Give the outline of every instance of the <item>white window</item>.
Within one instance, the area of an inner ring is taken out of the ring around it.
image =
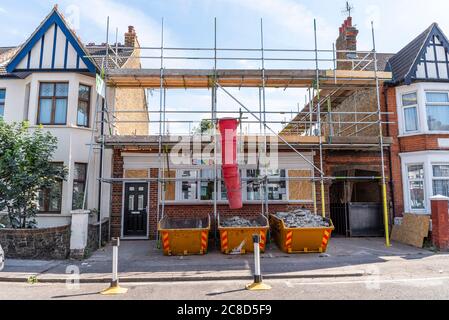
[[[407,166],[408,182],[409,193],[410,209],[413,210],[421,210],[425,209],[424,182],[424,164],[416,164]]]
[[[254,170],[256,169],[252,170],[246,170],[246,176],[248,179],[246,183],[246,200],[250,201],[254,201],[261,200],[262,196],[262,193],[261,188],[262,184],[258,179],[260,175],[260,170]]]
[[[204,201],[205,200],[214,200],[215,196],[214,195],[214,173],[212,169],[204,169],[200,171],[201,176],[200,189],[200,199]],[[208,181],[202,180],[204,179],[208,179]]]
[[[269,182],[267,186],[268,192],[268,201],[287,201],[287,184],[285,180],[286,176],[286,170],[282,169],[276,170],[268,170],[268,178]],[[261,200],[261,197],[264,197],[265,191],[265,185],[260,183],[256,178],[261,177],[260,176],[260,170],[247,170],[246,172],[247,178],[254,178],[256,179],[248,181],[246,189],[247,193],[247,200],[252,201]]]
[[[449,131],[449,96],[448,92],[426,92],[426,101],[427,119],[428,127],[430,131]]]
[[[177,182],[176,187],[177,194],[176,201],[212,201],[215,199],[214,186],[214,176],[213,169],[209,168],[203,169],[196,169],[178,170],[177,172],[178,178],[185,179]],[[217,186],[218,201],[227,200],[226,189],[222,180],[221,187],[219,182]],[[220,173],[218,173],[218,178],[220,177]]]
[[[434,165],[432,166],[433,176],[433,194],[436,195],[441,195],[449,197],[449,164],[445,164],[443,165]]]
[[[0,89],[0,117],[2,117],[4,116],[5,102],[6,90],[4,89]]]
[[[404,131],[408,133],[409,132],[413,132],[418,131],[418,117],[417,108],[418,104],[417,99],[417,92],[402,95],[402,101],[404,121]]]
[[[198,183],[196,180],[198,177],[198,171],[196,170],[180,170],[178,173],[181,178],[185,178],[187,180],[183,180],[179,181],[180,186],[179,190],[181,191],[180,196],[180,200],[197,200],[198,196],[197,193],[197,187]]]

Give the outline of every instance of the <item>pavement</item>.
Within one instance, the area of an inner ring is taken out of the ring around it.
[[[261,254],[261,268],[265,280],[358,278],[362,279],[377,274],[393,278],[418,279],[422,273],[423,267],[426,271],[426,277],[449,277],[449,254],[437,254],[428,250],[415,248],[394,242],[391,248],[386,248],[382,238],[332,238],[326,254],[308,254],[290,255],[283,253],[273,244],[269,245],[265,254]],[[154,241],[121,241],[119,252],[119,274],[121,283],[164,282],[233,281],[252,280],[253,255],[231,256],[221,254],[218,250],[212,248],[208,254],[203,256],[164,257]],[[93,284],[110,282],[112,263],[112,247],[108,246],[95,252],[89,259],[82,261],[37,261],[6,259],[5,267],[0,273],[0,282],[26,282],[30,279],[35,279],[39,284],[52,283],[66,283],[76,278],[81,283]]]

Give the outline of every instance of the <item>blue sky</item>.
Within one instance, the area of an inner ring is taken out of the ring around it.
[[[344,17],[341,11],[346,1],[340,0],[148,0],[144,1],[132,0],[123,1],[119,0],[68,0],[52,1],[38,0],[12,1],[0,0],[0,27],[2,31],[0,46],[16,45],[24,41],[51,9],[54,4],[58,3],[62,12],[69,16],[79,11],[79,27],[77,31],[84,42],[103,42],[105,38],[106,16],[111,16],[111,29],[118,27],[120,37],[128,24],[134,24],[144,45],[157,45],[160,37],[160,19],[164,17],[168,44],[196,46],[209,45],[213,44],[213,18],[217,16],[219,45],[228,46],[250,45],[259,46],[259,18],[264,18],[266,45],[273,47],[311,47],[312,25],[313,18],[318,19],[319,45],[323,48],[329,48],[337,35],[339,25]],[[369,22],[373,19],[377,27],[377,40],[380,51],[395,52],[434,21],[438,21],[444,30],[449,30],[449,21],[447,17],[449,2],[444,0],[353,0],[354,10],[354,20],[360,30],[360,39],[361,49],[371,49]]]
[[[144,1],[132,0],[65,0],[55,1],[37,0],[15,1],[0,0],[0,29],[2,33],[0,40],[0,46],[18,45],[25,41],[51,9],[55,3],[59,4],[60,11],[69,19],[84,43],[94,42],[99,43],[105,42],[106,32],[106,18],[110,15],[111,38],[115,38],[115,31],[118,27],[119,41],[123,41],[123,34],[129,25],[135,25],[142,46],[160,46],[161,17],[164,17],[165,46],[213,47],[213,20],[216,16],[218,23],[218,47],[260,47],[260,18],[263,18],[265,47],[313,49],[313,19],[317,18],[319,43],[319,49],[330,49],[338,34],[338,28],[346,16],[342,12],[346,2],[342,0],[148,0]],[[352,0],[355,9],[353,13],[354,21],[360,31],[358,41],[360,50],[368,50],[372,48],[370,21],[375,22],[378,51],[385,52],[396,52],[404,46],[433,22],[438,22],[444,31],[449,34],[449,20],[446,15],[449,10],[449,0]],[[267,96],[268,110],[297,110],[296,104],[304,102],[304,90],[271,90]],[[173,109],[184,108],[187,99],[191,105],[203,106],[206,111],[211,103],[209,93],[205,90],[188,95],[183,92],[169,95],[167,101]],[[257,92],[249,90],[231,90],[255,110],[258,103]],[[238,110],[238,106],[221,94],[219,101],[222,106],[231,110]],[[151,107],[159,108],[157,92],[150,101]],[[289,119],[289,115],[278,115],[277,120]],[[172,125],[172,132],[177,125]]]

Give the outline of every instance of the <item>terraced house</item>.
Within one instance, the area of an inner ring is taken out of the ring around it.
[[[214,69],[190,68],[188,63],[178,65],[186,68],[164,68],[164,52],[172,50],[180,54],[181,48],[161,48],[161,68],[147,69],[141,67],[140,57],[151,55],[142,52],[134,28],[130,26],[124,36],[124,44],[83,44],[55,6],[25,43],[16,47],[0,48],[0,114],[7,122],[29,120],[32,129],[41,126],[58,137],[58,149],[53,160],[55,165],[64,164],[69,168],[69,178],[53,189],[40,191],[38,227],[69,225],[73,210],[81,209],[83,196],[87,191],[87,209],[101,212],[94,220],[109,218],[112,235],[132,239],[155,239],[158,235],[158,222],[165,216],[179,219],[211,217],[214,232],[220,215],[230,217],[237,215],[249,218],[292,209],[306,209],[333,219],[337,233],[346,236],[384,236],[386,229],[406,212],[430,214],[430,195],[449,195],[449,42],[436,23],[431,26],[396,55],[357,50],[357,30],[349,16],[339,29],[333,60],[334,68],[311,69],[310,62],[318,63],[318,57],[306,59],[298,49],[293,61],[308,61],[307,67],[295,69],[265,69],[265,61],[261,58],[262,68],[242,69],[218,68],[220,49],[229,54],[234,50],[217,48],[201,49],[215,54]],[[199,153],[195,148],[195,139],[203,133],[170,134],[167,128],[169,115],[177,112],[184,117],[179,123],[186,123],[195,112],[189,102],[179,109],[166,111],[165,96],[177,90],[189,92],[206,89],[211,96],[211,112],[196,109],[196,113],[209,113],[214,122],[233,112],[218,109],[218,91],[232,100],[241,124],[257,123],[264,138],[273,143],[253,149],[255,136],[239,130],[239,146],[242,208],[231,211],[219,161],[221,148],[216,135],[203,136],[199,141]],[[265,88],[283,90],[309,89],[309,99],[300,112],[289,121],[277,122],[283,125],[281,131],[267,130],[276,121],[266,118],[270,113],[265,110]],[[160,99],[158,133],[150,133],[146,89],[159,90]],[[259,102],[259,111],[249,108],[228,90],[236,89],[251,91]],[[259,161],[265,151],[279,151],[275,167],[266,167]],[[104,72],[107,89],[104,97],[97,89],[96,75]],[[252,53],[260,49],[241,49]],[[203,147],[209,148],[207,153],[201,153]],[[176,161],[180,153],[183,161]],[[232,61],[227,55],[223,60]]]
[[[396,189],[396,193],[403,203],[402,210],[407,213],[430,214],[430,197],[438,195],[449,196],[449,45],[448,39],[438,25],[434,23],[427,29],[390,59],[387,67],[393,74],[393,80],[385,89],[389,111],[396,115],[393,120],[398,122],[398,127],[392,126],[392,135],[396,136],[393,157],[395,164],[393,173],[398,181],[402,176],[402,186],[398,183]]]
[[[53,160],[56,165],[64,164],[69,170],[68,179],[51,190],[41,190],[39,198],[39,214],[37,219],[39,227],[51,227],[71,224],[71,210],[82,209],[84,192],[88,192],[86,208],[99,210],[102,217],[108,217],[110,209],[109,195],[110,189],[109,185],[103,185],[103,199],[98,198],[100,186],[97,179],[101,169],[106,176],[111,170],[111,154],[109,150],[102,151],[91,147],[102,128],[98,125],[104,100],[96,91],[96,75],[104,68],[140,68],[140,60],[131,58],[139,52],[139,44],[135,30],[131,26],[125,36],[124,44],[115,44],[114,48],[92,43],[83,44],[56,6],[23,44],[13,47],[0,48],[0,115],[8,122],[28,121],[31,129],[41,126],[58,138],[58,148]],[[108,90],[108,106],[126,109],[131,101],[135,109],[138,105],[144,111],[146,107],[146,99],[144,89],[130,91]],[[118,134],[147,134],[148,126],[130,126],[122,123],[114,125],[110,122],[103,129]],[[97,57],[106,55],[107,49],[112,58],[106,59]],[[132,116],[147,119],[146,113]],[[102,157],[104,165],[100,167]]]

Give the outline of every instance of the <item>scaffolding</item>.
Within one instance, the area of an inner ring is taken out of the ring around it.
[[[388,113],[382,111],[380,97],[380,84],[391,79],[391,73],[379,71],[374,30],[372,26],[373,49],[368,51],[337,50],[334,43],[331,49],[318,49],[317,24],[314,20],[314,49],[278,49],[265,47],[263,20],[260,20],[260,48],[223,48],[217,46],[217,21],[215,17],[213,28],[213,47],[169,47],[164,44],[164,20],[161,21],[161,46],[139,48],[141,55],[120,56],[117,44],[109,44],[109,18],[104,54],[87,56],[92,59],[105,61],[103,71],[107,90],[114,88],[138,88],[159,90],[159,110],[110,110],[108,100],[98,112],[97,123],[101,128],[97,143],[101,145],[102,153],[107,147],[122,146],[157,147],[159,163],[158,176],[144,179],[122,178],[104,178],[100,169],[100,192],[102,183],[143,182],[158,183],[157,216],[158,221],[164,217],[167,183],[179,181],[214,182],[213,202],[214,220],[217,224],[218,198],[218,185],[223,180],[218,173],[217,154],[219,150],[217,124],[219,115],[237,114],[240,121],[239,137],[241,151],[251,140],[250,125],[258,125],[257,133],[265,138],[258,149],[258,158],[267,156],[269,144],[268,137],[274,137],[279,148],[291,151],[313,168],[314,174],[310,177],[290,177],[280,179],[284,181],[309,181],[313,182],[314,212],[318,212],[315,183],[319,183],[322,216],[326,216],[325,182],[344,179],[379,181],[382,185],[382,196],[386,243],[389,247],[389,222],[384,151],[392,142],[391,138],[383,136],[383,126],[390,123],[382,119]],[[168,120],[168,115],[199,115],[207,112],[211,115],[209,120],[213,123],[211,138],[214,144],[213,155],[213,178],[174,178],[165,174],[169,168],[169,160],[165,161],[165,156],[178,138],[184,137],[168,134],[168,126],[173,123],[189,125],[188,136],[193,136],[190,126],[203,120]],[[327,175],[324,168],[323,150],[343,150],[379,150],[381,161],[381,176],[371,177],[339,177]],[[196,110],[190,106],[184,109],[167,110],[166,94],[169,89],[210,89],[211,101],[209,110]],[[298,88],[307,89],[304,108],[296,107],[283,110],[267,110],[267,88],[289,89]],[[376,90],[376,110],[367,112],[358,111],[342,112],[334,111],[337,105],[356,92],[365,89]],[[158,125],[157,135],[137,136],[106,135],[105,127],[111,132],[120,123],[142,123]],[[269,215],[268,185],[272,181],[269,176],[267,165],[263,165],[258,176],[241,180],[260,185],[262,214]],[[259,94],[257,107],[245,105],[229,88],[257,88]],[[119,68],[118,59],[136,59],[152,61],[159,61],[159,68],[127,69]],[[378,126],[378,136],[343,135],[341,130],[334,129],[343,126],[362,128]],[[239,108],[234,111],[218,109],[218,91],[230,98]],[[148,120],[119,120],[119,115],[128,113],[146,113]],[[259,65],[250,69],[235,68],[236,61],[248,61]],[[268,68],[266,64],[293,63],[296,67],[283,69]],[[190,61],[202,61],[212,65],[206,68],[189,68]],[[291,120],[276,121],[266,119],[273,115],[291,115]],[[182,68],[166,68],[167,61],[182,61]],[[311,161],[304,155],[304,151],[316,151],[318,158]],[[350,62],[353,67],[349,70],[338,70],[338,64]],[[355,115],[355,121],[341,121],[342,116]],[[273,130],[274,125],[281,126],[280,130]],[[337,58],[343,53],[347,59]],[[132,48],[122,48],[132,53]],[[101,169],[105,158],[101,157]],[[242,132],[245,124],[247,133]],[[154,120],[152,115],[159,115]]]

